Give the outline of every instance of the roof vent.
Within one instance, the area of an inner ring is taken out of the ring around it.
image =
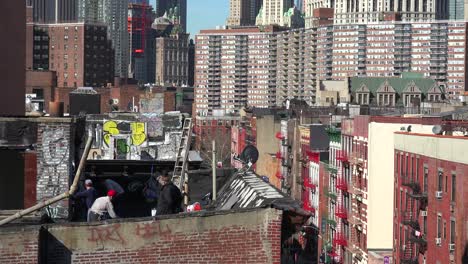
[[[432,130],[433,134],[438,135],[442,135],[443,131],[442,127],[439,125],[437,125],[433,127]]]

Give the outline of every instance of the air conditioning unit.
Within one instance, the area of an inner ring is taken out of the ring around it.
[[[427,217],[428,213],[427,215],[427,211],[421,211],[421,213],[420,213],[422,217]]]
[[[440,237],[439,238],[435,238],[435,244],[437,245],[441,245],[442,241]]]
[[[443,193],[442,191],[436,191],[435,193],[435,197],[438,199],[442,199]]]
[[[455,244],[449,244],[449,250],[451,251],[455,251]]]

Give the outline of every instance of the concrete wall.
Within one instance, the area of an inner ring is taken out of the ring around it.
[[[189,217],[181,215],[168,219],[150,220],[150,219],[119,221],[90,224],[51,225],[46,227],[49,234],[41,237],[40,247],[42,251],[40,258],[43,263],[222,263],[280,263],[281,243],[282,211],[270,208],[238,212],[227,211],[214,213],[203,213]],[[28,233],[18,237],[0,229],[0,263],[35,263],[30,254],[37,253],[32,249],[37,249],[38,233]],[[9,256],[17,257],[14,261],[10,261]]]
[[[349,84],[347,80],[341,81],[333,81],[330,80],[326,81],[320,81],[320,89],[317,89],[316,94],[316,106],[328,106],[332,105],[331,102],[333,99],[333,104],[335,105],[339,103],[345,103],[350,101]],[[327,103],[327,97],[329,100]]]
[[[395,149],[409,152],[437,159],[459,163],[468,164],[468,157],[467,153],[468,147],[468,141],[466,137],[448,137],[433,135],[433,134],[421,136],[413,133],[395,133],[394,135]]]
[[[399,123],[382,123],[372,122],[369,124],[368,157],[368,208],[367,245],[368,249],[391,249],[393,246],[393,213],[394,207],[393,203],[394,183],[394,132],[400,131],[402,127],[406,128],[410,125],[412,133],[425,133],[432,134],[433,125],[407,124]]]

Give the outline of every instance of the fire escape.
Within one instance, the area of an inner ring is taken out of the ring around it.
[[[346,178],[343,174],[343,168],[348,166],[349,161],[346,152],[342,150],[336,151],[336,159],[339,163],[337,171],[336,186],[338,193],[336,200],[335,215],[339,220],[337,224],[336,232],[333,239],[333,246],[341,264],[344,260],[344,252],[346,247],[348,247],[348,236],[344,229],[344,225],[348,225],[348,218],[349,214],[348,209],[345,203],[345,196],[348,195],[348,182]]]
[[[350,161],[353,165],[354,169],[352,172],[352,176],[351,178],[352,182],[349,188],[349,193],[353,195],[353,201],[355,212],[351,212],[348,218],[348,221],[353,228],[349,231],[351,232],[350,244],[347,248],[348,251],[353,254],[358,260],[362,260],[361,245],[363,238],[364,240],[363,228],[363,224],[361,220],[362,209],[363,201],[363,194],[364,186],[363,182],[364,172],[364,166],[363,162],[358,151],[351,152]]]
[[[415,202],[416,206],[413,208],[407,208],[401,212],[401,223],[409,227],[411,231],[409,235],[406,236],[400,252],[400,262],[403,264],[417,264],[418,262],[419,254],[424,254],[427,249],[427,241],[424,234],[422,233],[419,222],[419,218],[420,212],[426,212],[427,203],[428,199],[427,194],[427,187],[426,185],[422,191],[419,183],[411,173],[408,178],[405,174],[402,174],[401,181],[402,181],[401,185],[407,187],[412,191],[409,195]],[[403,242],[402,238],[399,240]]]

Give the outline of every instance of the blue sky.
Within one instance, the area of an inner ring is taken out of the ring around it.
[[[229,0],[187,0],[187,30],[190,34],[190,37],[193,38],[202,29],[212,29],[219,25],[224,25],[227,17],[229,13]],[[155,0],[150,0],[151,3],[154,7]]]

